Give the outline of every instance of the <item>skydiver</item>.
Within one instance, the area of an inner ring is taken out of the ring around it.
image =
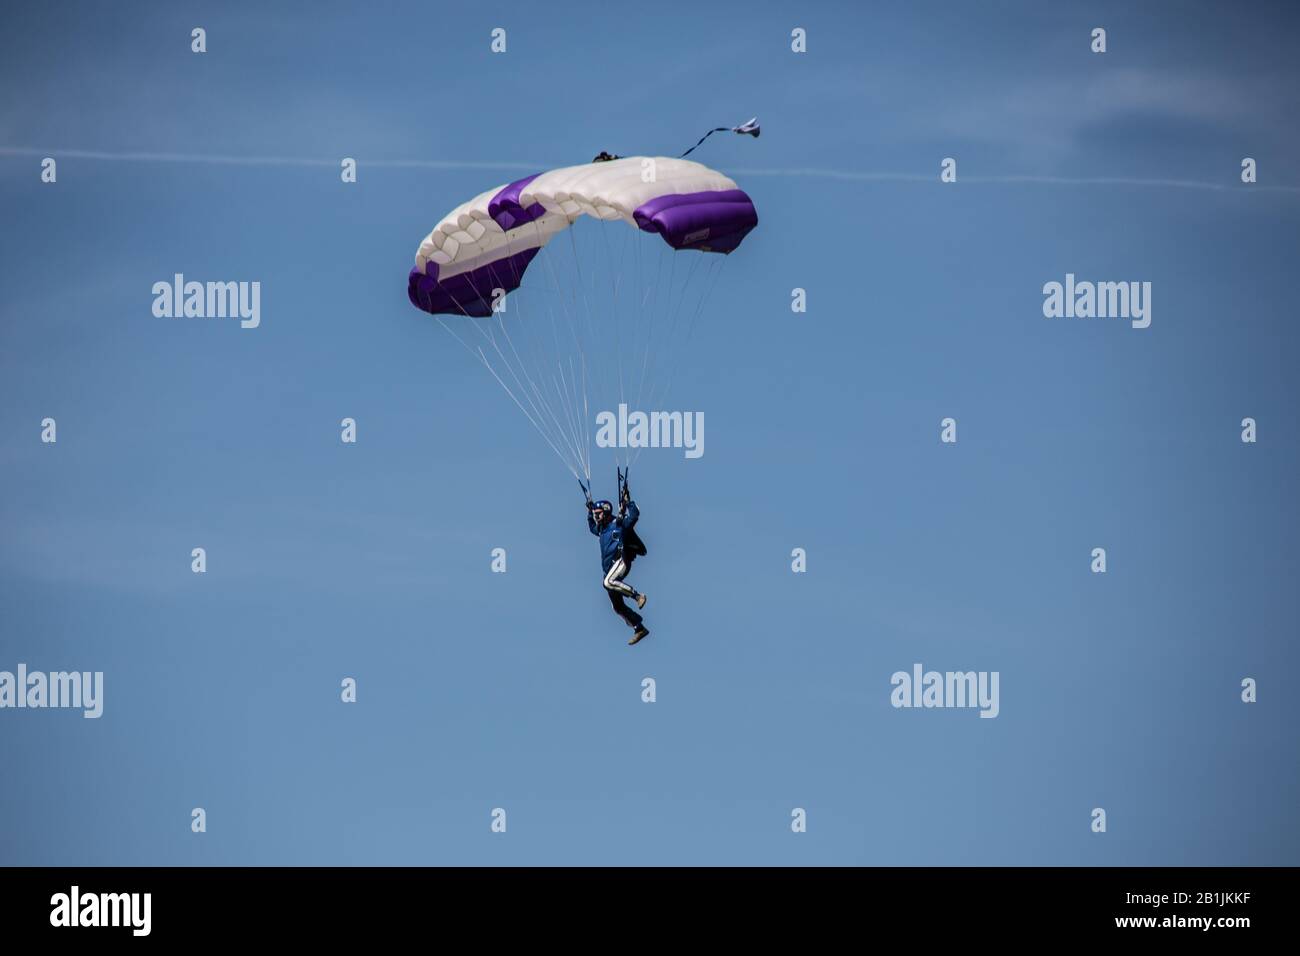
[[[589,531],[600,538],[602,568],[605,574],[603,583],[615,612],[635,631],[628,643],[633,646],[649,634],[640,614],[625,604],[625,597],[632,597],[639,609],[645,606],[646,596],[624,582],[635,558],[646,554],[646,547],[633,529],[639,518],[639,509],[631,498],[627,485],[623,484],[620,494],[620,514],[615,518],[611,503],[606,500],[587,503]]]

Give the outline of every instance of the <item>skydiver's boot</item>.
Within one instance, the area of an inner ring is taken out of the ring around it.
[[[637,593],[634,599],[637,605],[638,609],[643,609],[647,601],[647,596],[643,593]]]
[[[648,629],[642,624],[637,626],[635,631],[628,643],[630,645],[634,645],[649,634]]]

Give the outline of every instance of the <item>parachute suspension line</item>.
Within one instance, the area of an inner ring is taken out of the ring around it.
[[[645,323],[645,301],[649,292],[644,283],[643,249],[647,244],[641,235],[634,233],[632,237],[634,278],[626,308],[626,320],[620,314],[620,321],[630,326],[623,334],[623,340],[620,344],[619,386],[618,405],[627,405],[629,390],[635,378],[636,366],[635,360],[641,331]],[[622,464],[627,465],[627,450],[622,450]],[[625,357],[628,367],[625,373],[623,366]],[[620,456],[615,454],[617,466]]]
[[[575,409],[574,413],[569,417],[570,432],[582,459],[584,472],[590,480],[590,453],[589,444],[583,440],[578,414]],[[574,367],[572,354],[568,358],[568,381],[571,382],[577,379],[577,372]],[[564,362],[562,358],[557,362],[562,380],[564,376]]]
[[[533,409],[531,413],[520,400],[519,397],[493,365],[487,354],[480,346],[477,353],[483,365],[501,386],[557,454],[561,456],[572,472],[576,458],[571,449],[562,450],[561,446],[566,444],[561,437],[554,434],[526,391],[523,392],[524,398]],[[511,371],[511,376],[518,382],[517,376]]]
[[[676,282],[676,266],[679,260],[673,252],[661,247],[656,250],[660,258],[661,267],[651,303],[652,307],[646,327],[646,338],[644,344],[644,359],[639,381],[637,404],[639,409],[647,379],[648,369],[647,361],[657,336],[658,331],[663,327],[666,315],[671,306],[672,292]],[[667,279],[663,282],[662,265],[665,261],[669,266]]]
[[[682,358],[693,338],[694,331],[707,306],[718,279],[723,270],[726,259],[725,255],[714,258],[707,268],[707,275],[701,279],[702,290],[686,327],[686,331],[681,341],[680,349],[675,350],[664,385],[659,396],[660,401],[666,400]]]
[[[587,292],[585,275],[583,271],[575,236],[575,228],[569,227],[570,251],[574,258],[574,270],[578,277],[576,285],[582,295],[582,318],[587,331],[588,341],[593,349],[600,349],[600,338],[597,332],[590,298]],[[595,384],[600,396],[606,396],[610,394],[608,362],[601,362],[596,364],[600,373],[599,380]],[[584,376],[584,413],[588,407],[589,388],[586,376]],[[575,312],[579,308],[575,292]],[[583,423],[589,426],[589,420]]]
[[[655,323],[658,306],[658,299],[662,286],[663,263],[662,252],[656,249],[658,255],[653,283],[647,284],[641,297],[640,316],[638,327],[634,332],[630,359],[632,368],[629,385],[635,385],[635,396],[631,403],[633,407],[639,407],[639,398],[642,388],[644,373],[644,362],[641,357],[649,347],[651,334]]]
[[[495,372],[480,351],[477,352],[461,339],[440,315],[432,314],[441,326],[489,371],[498,383],[552,449],[565,467],[573,474],[575,478],[579,477],[571,462],[556,446],[550,438],[534,420],[515,397],[508,387]]]
[[[700,315],[702,314],[722,272],[726,256],[718,257],[719,261],[709,266],[709,275],[704,280],[707,284],[699,300],[688,324],[688,328],[680,348],[674,350],[675,354],[666,381],[655,400],[652,389],[652,408],[657,401],[666,401],[671,389],[674,378],[682,356],[691,340]],[[639,447],[635,451],[629,464],[634,463],[639,459],[643,447]]]
[[[634,357],[637,338],[637,331],[643,323],[645,299],[643,277],[643,243],[640,236],[633,236],[638,241],[632,242],[635,273],[635,280],[632,287],[632,296],[634,300],[628,309],[629,321],[633,324],[630,333],[632,348],[630,354]],[[626,393],[626,385],[622,370],[622,360],[620,351],[619,403],[624,406],[627,400]],[[624,454],[624,466],[630,465],[628,455]],[[630,367],[629,376],[634,371]]]
[[[619,293],[621,288],[628,244],[631,231],[625,228],[619,228],[624,240],[618,252],[617,264],[613,253],[608,236],[614,222],[623,227],[624,221],[620,218],[616,220],[602,220],[600,224],[611,287],[611,321],[614,327],[614,352],[616,364],[620,403],[623,401],[624,384],[621,339],[621,328],[624,323],[623,310],[619,303]],[[620,452],[616,445],[615,454],[616,465],[626,465],[626,451],[622,453],[620,462]]]
[[[573,444],[578,450],[584,473],[588,471],[587,458],[579,433],[576,389],[577,389],[576,377],[573,372],[571,352],[569,356],[569,369],[567,375],[564,361],[566,353],[558,347],[558,330],[553,328],[552,338],[556,343],[554,362],[555,374],[553,381],[557,394],[561,395],[567,429]],[[552,323],[554,327],[554,316],[552,310]]]
[[[537,399],[541,406],[549,414],[559,433],[563,435],[564,431],[558,420],[556,415],[549,402],[543,397],[534,380],[529,374],[523,359],[519,355],[517,348],[515,347],[513,339],[505,325],[504,319],[500,317],[502,313],[497,313],[498,317],[498,323],[501,327],[501,331],[518,363],[521,371],[527,381],[532,393]],[[490,338],[494,347],[500,355],[501,351],[495,340],[495,334]],[[521,323],[526,327],[526,321]],[[520,305],[522,311],[522,302]]]
[[[555,359],[555,374],[549,377],[560,403],[560,408],[563,414],[566,429],[572,443],[580,452],[580,458],[584,472],[589,470],[585,456],[581,454],[582,446],[576,425],[576,397],[573,393],[571,361],[569,378],[565,378],[563,363],[564,350],[560,347],[558,330],[554,306],[548,301],[546,307]],[[535,351],[538,356],[539,378],[543,378],[541,367],[545,350],[539,345]],[[544,336],[544,332],[540,332],[534,341]]]
[[[583,432],[588,458],[588,470],[591,471],[591,462],[593,438],[592,421],[588,396],[589,388],[589,376],[586,362],[584,357],[581,368],[583,399],[583,407],[581,419]]]
[[[627,228],[623,232],[623,247],[620,253],[615,290],[616,302],[619,294],[624,288],[625,271],[628,267],[628,248],[633,245],[641,246],[639,230],[635,232]],[[634,321],[633,307],[636,296],[636,287],[632,285],[624,296],[624,305],[617,310],[618,322],[622,325],[628,324]],[[623,372],[622,349],[620,344],[619,379],[619,404],[625,404],[625,380]],[[622,455],[624,468],[628,465],[626,450]]]
[[[631,268],[635,268],[635,279],[631,280],[625,319],[620,314],[620,323],[632,326],[624,334],[625,340],[629,335],[635,342],[635,332],[639,318],[641,279],[641,236],[633,235],[628,238],[627,242],[633,249]],[[626,404],[627,381],[623,368],[622,353],[623,349],[620,344],[619,385],[619,405]],[[622,463],[627,464],[627,457],[625,452]]]
[[[609,279],[611,294],[607,321],[612,327],[613,346],[612,350],[618,385],[621,395],[622,381],[621,327],[622,323],[621,311],[618,306],[618,284],[620,264],[615,269],[608,233],[608,221],[601,219],[598,223],[605,268],[604,273]],[[620,450],[616,444],[614,448],[614,455],[616,466],[621,467]],[[612,398],[613,391],[606,394]]]
[[[569,307],[568,297],[561,285],[552,260],[552,255],[543,255],[555,286],[555,293],[561,304],[574,346],[578,353],[583,371],[581,382],[581,392],[578,391],[578,382],[576,377],[571,377],[570,382],[573,390],[575,415],[580,397],[585,419],[588,400],[587,395],[588,387],[587,383],[585,353],[572,313]],[[590,444],[588,439],[586,446],[588,452],[585,466],[588,479],[590,481]],[[579,432],[585,432],[585,428],[580,421]],[[562,354],[557,347],[557,355]]]
[[[618,357],[617,344],[616,307],[605,292],[604,276],[608,275],[609,266],[608,243],[603,220],[598,220],[583,234],[589,248],[588,254],[594,267],[590,269],[591,281],[591,315],[593,329],[597,338],[593,344],[593,349],[602,352],[605,360],[601,363],[603,373],[600,400],[604,405],[608,403],[613,394],[613,383],[617,381]],[[617,462],[618,450],[616,445],[612,451]],[[600,237],[598,243],[596,237],[597,231]]]
[[[652,406],[655,402],[666,400],[677,370],[680,366],[682,356],[693,337],[694,331],[700,317],[703,313],[722,270],[725,257],[718,257],[707,269],[708,273],[702,281],[703,290],[686,324],[686,330],[681,340],[681,348],[675,348],[664,384],[657,388],[652,388]]]
[[[577,411],[575,407],[566,413],[570,435],[582,461],[584,472],[589,476],[590,471],[589,450],[583,439]],[[557,356],[557,368],[560,376],[559,380],[564,383],[567,394],[576,379],[576,371],[573,365],[573,356],[568,355],[568,377],[565,377],[564,356]]]
[[[615,288],[611,282],[608,294],[605,289],[604,277],[613,275],[606,220],[593,216],[593,224],[583,232],[589,250],[586,254],[597,267],[588,269],[591,278],[588,305],[594,336],[592,350],[603,355],[603,361],[599,362],[602,373],[599,402],[607,406],[611,403],[619,371],[617,344],[611,345],[611,338],[617,343],[617,305],[611,296]],[[611,449],[616,462],[618,462],[619,448],[617,444]],[[584,294],[588,291],[584,284]]]
[[[670,301],[670,325],[666,338],[666,344],[656,351],[654,364],[652,368],[651,387],[652,397],[655,390],[652,383],[659,380],[658,376],[664,351],[674,354],[679,354],[679,348],[677,336],[681,315],[685,309],[687,296],[691,288],[691,284],[702,258],[698,255],[692,259],[690,269],[678,295],[675,307]]]
[[[559,381],[550,373],[545,371],[544,352],[542,348],[525,349],[525,353],[535,356],[532,374],[507,326],[504,311],[496,314],[501,331],[528,385],[528,390],[518,385],[540,418],[543,410],[553,426],[556,441],[567,446],[579,468],[585,469],[585,460],[571,424],[571,406],[566,389],[562,390]],[[536,343],[540,337],[529,333],[530,324],[523,305],[529,300],[526,295],[516,298],[518,319],[517,328],[525,339]],[[549,379],[561,400],[558,405],[550,400],[538,385],[537,380],[545,382]],[[489,341],[503,359],[518,384],[518,377],[508,358],[501,351],[494,334]],[[511,261],[516,287],[520,286],[523,278]],[[554,310],[549,310],[550,314],[554,338]],[[508,241],[506,250],[514,260]],[[544,245],[539,234],[539,249]]]
[[[571,226],[568,231],[571,251],[574,259],[574,268],[578,277],[577,287],[581,290],[583,305],[583,314],[589,342],[593,348],[599,348],[599,339],[594,327],[590,300],[587,294],[586,285],[586,280],[581,267],[581,263],[574,235],[575,231]],[[608,372],[607,363],[600,363],[601,379],[597,386],[602,395],[607,395]],[[575,294],[575,310],[578,308]]]
[[[562,400],[558,408],[544,395],[530,376],[530,384],[539,404],[547,410],[559,434],[564,435],[581,461],[580,449],[571,429],[569,407],[566,394],[556,386],[556,393]],[[525,354],[534,355],[534,377],[545,382],[548,376],[554,385],[557,380],[544,370],[546,364],[543,360],[544,349],[539,348],[525,349]],[[529,334],[530,322],[523,305],[529,300],[526,295],[518,297],[519,330],[525,339],[537,340],[539,336]],[[522,368],[526,364],[505,324],[505,318],[500,317],[502,332]],[[520,286],[523,278],[513,264],[513,255],[508,242],[507,249],[512,266],[515,270],[514,283],[516,287]],[[559,422],[562,414],[564,418],[564,425]],[[534,226],[535,235],[538,229]]]
[[[561,424],[555,411],[548,399],[544,396],[524,367],[523,360],[519,356],[503,320],[500,323],[502,327],[502,332],[506,339],[508,344],[518,360],[538,405],[546,411],[555,427],[558,434],[564,437],[577,459],[581,460],[581,454],[577,446],[573,441],[572,433],[566,433],[565,427]]]
[[[627,350],[629,358],[629,368],[627,378],[627,388],[619,395],[622,402],[626,403],[628,392],[639,379],[636,359],[640,352],[640,345],[643,334],[651,319],[647,314],[647,304],[657,286],[658,275],[654,286],[648,283],[649,271],[644,260],[649,253],[644,250],[655,248],[648,243],[638,242],[636,246],[637,250],[637,279],[636,310],[630,337],[630,345]]]
[[[652,313],[652,317],[649,323],[648,334],[644,352],[640,379],[637,396],[637,408],[640,408],[642,394],[647,378],[649,357],[655,338],[654,334],[666,320],[661,321],[658,316],[658,301]],[[665,314],[672,309],[672,291],[675,285],[677,256],[672,254],[669,258],[671,263],[669,281],[664,298],[666,303]],[[658,288],[656,288],[656,301],[659,297]]]
[[[572,472],[579,457],[574,450],[570,449],[571,458],[564,458],[556,444],[567,444],[563,438],[562,432],[552,433],[549,428],[543,428],[546,422],[545,416],[538,408],[529,392],[520,380],[519,375],[501,350],[494,335],[490,335],[477,325],[458,300],[453,296],[453,302],[471,323],[473,328],[491,345],[518,388],[534,411],[531,415],[515,393],[498,373],[480,347],[478,355],[484,365],[526,416],[557,454],[562,456]],[[527,377],[526,368],[523,375]]]
[[[556,287],[556,293],[563,308],[570,335],[584,371],[583,376],[579,377],[571,362],[572,353],[557,347],[557,363],[562,365],[566,354],[571,359],[567,383],[567,393],[572,395],[571,409],[575,442],[583,453],[584,468],[590,480],[590,440],[583,422],[584,415],[578,408],[585,408],[587,400],[587,383],[585,373],[585,348],[580,330],[581,323],[575,319],[574,312],[577,306],[576,297],[571,310],[568,293],[559,280],[552,257],[556,254],[552,252],[545,257]]]
[[[546,417],[533,399],[529,389],[525,388],[520,376],[527,380],[534,394],[536,390],[523,361],[515,350],[515,359],[519,364],[518,372],[508,356],[503,353],[496,339],[496,335],[492,328],[492,318],[496,316],[502,327],[502,332],[510,342],[509,335],[505,328],[503,313],[497,311],[495,298],[490,305],[486,331],[470,318],[471,324],[492,348],[502,361],[503,365],[531,407],[537,420],[546,423]],[[495,267],[490,267],[490,274],[493,281],[499,284],[496,288],[504,290],[506,285],[497,274]],[[467,311],[457,301],[457,306],[463,312]],[[516,270],[515,279],[519,278]],[[510,252],[508,244],[506,252]],[[513,351],[513,342],[510,343]]]
[[[549,378],[556,394],[560,399],[563,416],[563,431],[566,435],[569,443],[574,449],[582,468],[586,471],[585,458],[582,452],[581,444],[574,430],[573,417],[568,398],[569,383],[564,374],[563,361],[556,360],[556,373]],[[561,426],[557,419],[557,427]]]
[[[527,411],[488,363],[484,360],[485,365],[493,376],[521,410],[551,447],[575,478],[579,477],[578,472],[573,465],[556,446],[541,428],[532,418]]]
[[[557,339],[556,363],[559,374],[557,389],[562,383],[566,413],[566,418],[576,446],[583,452],[584,470],[590,475],[589,448],[582,438],[582,428],[577,396],[578,387],[576,370],[574,369],[572,353],[568,353],[568,377],[564,373],[564,355],[559,349]]]
[[[554,437],[562,444],[568,444],[576,462],[580,456],[564,434],[564,430],[555,419],[555,414],[549,403],[542,397],[523,360],[519,355],[505,325],[503,314],[493,310],[488,319],[488,329],[491,330],[491,319],[493,315],[497,316],[503,335],[511,349],[519,366],[518,371],[501,349],[494,332],[489,334],[477,325],[474,326],[485,338],[500,358],[539,420],[545,422],[548,415],[555,427]],[[501,281],[493,269],[492,277],[497,283]],[[521,374],[528,385],[526,389],[520,378]],[[457,301],[457,307],[465,311]]]
[[[659,250],[661,257],[667,257],[670,264],[667,281],[661,283],[656,289],[651,318],[647,325],[647,338],[643,355],[643,363],[638,387],[637,408],[644,411],[654,411],[645,405],[652,387],[654,370],[658,357],[666,347],[666,335],[669,327],[678,285],[681,281],[681,271],[675,267],[685,262],[676,252],[665,246]]]

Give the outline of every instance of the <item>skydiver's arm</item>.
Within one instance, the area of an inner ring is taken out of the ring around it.
[[[627,503],[627,508],[626,515],[620,519],[621,526],[625,529],[630,529],[634,527],[639,518],[639,510],[635,502],[629,499]]]
[[[587,517],[588,525],[590,532],[594,535],[599,535],[599,531],[594,516],[594,511],[588,506]]]

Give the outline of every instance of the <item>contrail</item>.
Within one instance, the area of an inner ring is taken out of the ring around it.
[[[247,166],[338,167],[342,157],[329,159],[305,157],[265,156],[150,152],[120,152],[74,149],[40,149],[28,147],[0,146],[0,156],[33,156],[127,162],[184,163]],[[1012,184],[1086,186],[1124,186],[1217,191],[1261,191],[1300,194],[1300,186],[1231,183],[1169,178],[1040,176],[1030,175],[972,176],[962,175],[956,184]],[[939,183],[938,174],[878,172],[814,167],[780,167],[776,168],[737,168],[730,171],[739,176],[824,179],[859,182]],[[359,159],[361,168],[471,169],[531,172],[552,167],[556,164],[459,159],[448,160],[422,159]]]
[[[0,146],[0,156],[32,156],[97,160],[120,162],[154,162],[169,163],[262,166],[337,167],[343,157],[328,159],[301,157],[229,155],[150,152],[118,152],[72,149],[39,149],[28,147]],[[526,163],[471,160],[359,160],[359,165],[369,167],[449,169],[490,169],[530,171],[546,167]]]
[[[954,185],[1016,183],[1055,185],[1110,185],[1194,189],[1221,191],[1273,191],[1300,194],[1300,187],[1285,185],[1246,184],[1161,178],[1115,177],[1075,177],[1020,175],[992,176],[975,176],[962,175]],[[739,168],[729,171],[741,176],[805,177],[867,182],[939,182],[938,174],[923,175],[917,174],[858,171],[821,168],[794,167],[790,168]]]

